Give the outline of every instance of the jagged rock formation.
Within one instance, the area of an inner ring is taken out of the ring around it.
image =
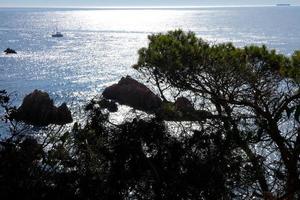
[[[35,91],[27,95],[23,100],[22,104],[16,111],[13,115],[13,118],[18,121],[22,121],[28,124],[39,126],[46,126],[51,124],[62,125],[73,122],[72,116],[70,111],[65,103],[58,107],[55,106],[52,99],[51,100],[48,93],[37,90]]]
[[[106,88],[102,94],[105,99],[113,100],[117,102],[149,113],[153,113],[164,120],[171,121],[199,121],[217,118],[221,116],[215,116],[211,113],[203,110],[196,110],[190,100],[184,97],[180,97],[174,102],[162,102],[162,100],[149,89],[144,85],[135,80],[129,76],[124,77],[118,83],[113,85]],[[113,103],[109,103],[105,101],[100,103],[100,106],[104,108],[109,108],[109,106],[113,106],[110,109],[115,112],[117,109]]]
[[[100,104],[101,108],[104,108],[111,112],[116,112],[118,111],[118,107],[116,103],[117,102],[111,101],[113,100],[102,99],[99,103],[99,106]]]
[[[127,105],[140,110],[153,112],[154,111],[161,107],[162,102],[160,98],[156,95],[148,88],[144,85],[145,84],[140,83],[129,76],[124,77],[118,83],[106,88],[103,93],[104,98],[113,100],[121,104]]]
[[[186,112],[190,112],[195,111],[193,104],[192,105],[191,101],[184,97],[178,97],[180,98],[176,99],[175,104],[174,104],[177,111]]]
[[[8,48],[7,49],[3,51],[7,54],[17,54],[17,52],[15,50]]]

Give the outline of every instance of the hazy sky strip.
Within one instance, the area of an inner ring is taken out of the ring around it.
[[[154,6],[220,6],[225,5],[223,6],[234,5],[273,5],[281,3],[287,3],[295,5],[300,5],[300,0],[0,0],[0,6],[4,7],[6,6],[11,7],[9,6],[16,7],[14,6],[23,7],[31,7],[29,6],[38,7],[38,6],[45,7],[49,6],[54,7],[66,6],[75,7],[79,6],[90,7],[97,6],[101,7],[110,6]]]

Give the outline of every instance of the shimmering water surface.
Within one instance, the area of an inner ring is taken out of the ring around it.
[[[0,52],[0,89],[5,89],[18,94],[17,101],[21,100],[24,95],[37,88],[49,92],[56,99],[75,103],[75,105],[82,104],[95,95],[101,93],[105,86],[117,81],[127,74],[135,76],[135,72],[130,68],[137,60],[137,49],[147,45],[147,35],[154,33],[180,28],[193,31],[199,36],[211,42],[225,42],[230,41],[239,46],[250,44],[265,44],[271,48],[276,48],[279,52],[289,55],[295,50],[300,48],[300,7],[245,7],[241,8],[210,8],[188,9],[160,9],[156,10],[138,9],[125,9],[121,10],[109,9],[0,9],[0,51],[9,47],[15,49],[19,54],[8,56]],[[51,34],[56,28],[64,34],[64,38],[51,38]]]

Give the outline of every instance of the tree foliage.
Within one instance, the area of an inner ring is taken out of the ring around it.
[[[229,199],[232,194],[225,185],[227,175],[239,176],[237,171],[228,168],[225,163],[230,162],[230,158],[223,158],[220,147],[211,147],[211,141],[218,141],[219,137],[200,135],[203,133],[188,137],[177,137],[170,132],[164,122],[156,118],[151,118],[142,120],[136,118],[131,121],[126,121],[119,125],[115,125],[110,122],[108,110],[101,107],[101,101],[93,101],[86,107],[87,117],[87,123],[83,126],[76,123],[71,131],[65,132],[58,127],[45,127],[39,133],[30,128],[21,134],[13,135],[2,140],[0,154],[0,190],[3,199],[14,199],[18,198],[29,199],[168,199]],[[240,163],[235,163],[237,167]]]
[[[251,187],[243,187],[242,183],[236,191],[247,194],[252,191],[251,196],[265,197],[271,195],[282,198],[293,199],[299,194],[299,147],[300,143],[299,122],[299,96],[298,74],[299,68],[299,52],[295,52],[291,58],[279,54],[274,50],[269,50],[264,46],[247,46],[243,48],[237,48],[230,43],[220,44],[210,44],[198,38],[191,32],[186,33],[180,30],[176,30],[163,34],[156,34],[149,37],[150,42],[148,47],[140,49],[138,63],[133,67],[149,78],[151,82],[160,88],[161,96],[165,96],[165,88],[175,88],[183,95],[188,92],[196,99],[195,106],[216,115],[221,116],[217,122],[210,122],[209,120],[205,123],[208,127],[219,123],[221,125],[206,134],[210,135],[216,131],[223,135],[222,141],[228,145],[226,149],[244,156],[242,162],[242,176],[247,175],[244,180]],[[252,169],[254,173],[249,173],[248,169]]]

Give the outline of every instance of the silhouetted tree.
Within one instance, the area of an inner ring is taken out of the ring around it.
[[[156,34],[149,36],[149,47],[139,50],[139,61],[134,67],[154,84],[158,87],[162,97],[171,100],[172,96],[165,95],[166,88],[176,89],[180,95],[190,94],[195,100],[195,106],[220,117],[216,122],[208,120],[199,123],[199,127],[210,127],[214,130],[206,132],[208,135],[219,134],[221,143],[225,145],[223,150],[242,156],[240,165],[241,169],[240,180],[231,190],[236,194],[240,194],[242,198],[248,196],[268,197],[273,196],[284,199],[294,199],[299,196],[300,181],[299,176],[299,159],[300,149],[299,114],[300,110],[299,103],[300,97],[298,80],[299,74],[299,52],[295,52],[291,59],[272,50],[270,52],[266,47],[250,46],[242,48],[234,47],[231,43],[219,44],[210,44],[198,38],[191,32],[186,33],[180,30],[176,30],[163,34]],[[229,168],[235,167],[229,163]]]
[[[82,126],[76,123],[70,132],[64,132],[58,127],[46,127],[39,131],[29,128],[21,134],[3,139],[1,143],[0,156],[0,190],[3,194],[4,199],[20,198],[27,199],[157,199],[229,199],[231,195],[230,191],[225,186],[226,178],[229,174],[233,176],[238,176],[237,171],[228,170],[226,163],[233,161],[229,158],[224,158],[220,148],[212,145],[220,139],[218,137],[208,136],[199,132],[193,136],[187,137],[179,137],[170,132],[164,122],[156,118],[139,119],[135,118],[131,121],[125,121],[117,126],[110,122],[108,110],[103,108],[104,103],[100,100],[91,102],[86,108],[88,114],[86,124]],[[201,141],[197,137],[202,137]]]

